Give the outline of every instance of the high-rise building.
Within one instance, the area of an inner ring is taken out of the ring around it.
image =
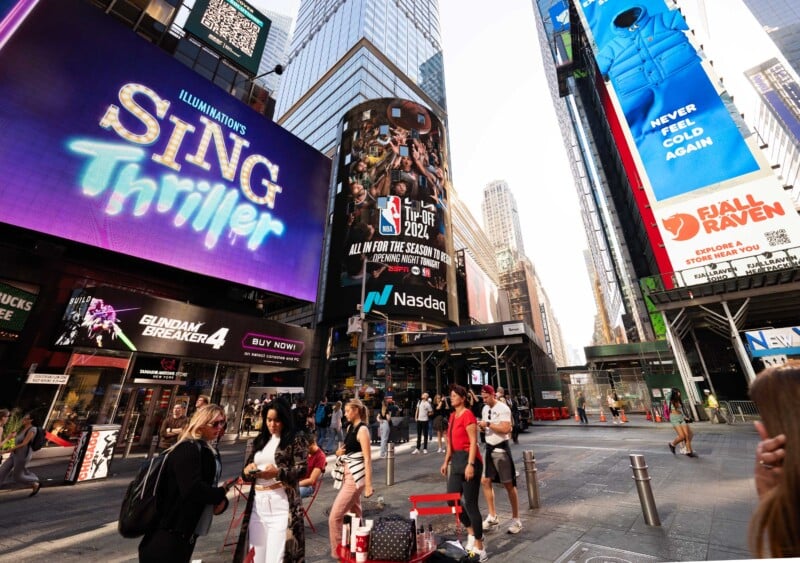
[[[744,0],[744,2],[783,54],[796,73],[800,75],[800,5],[794,0]]]
[[[263,13],[270,19],[271,24],[259,68],[257,81],[274,97],[280,86],[282,76],[273,71],[277,65],[285,65],[288,54],[289,40],[293,19],[290,17],[267,9]]]
[[[415,101],[429,108],[441,119],[445,118],[445,91],[437,0],[303,0],[300,6],[286,70],[276,112],[280,124],[322,152],[331,154],[338,143],[337,128],[345,111],[364,101],[384,97],[404,98]]]
[[[490,183],[485,187],[483,192],[482,211],[484,227],[487,234],[496,251],[508,248],[513,253],[521,256],[525,254],[520,223],[519,213],[514,196],[506,181],[498,180]]]

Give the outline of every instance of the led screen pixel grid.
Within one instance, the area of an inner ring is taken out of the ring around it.
[[[131,31],[84,2],[68,0],[38,5],[0,50],[0,157],[0,221],[6,223],[308,301],[315,301],[330,168],[329,159],[140,38]],[[62,22],[78,20],[81,26],[65,26]]]

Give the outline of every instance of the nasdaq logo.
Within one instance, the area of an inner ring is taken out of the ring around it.
[[[372,309],[373,304],[381,306],[387,304],[394,285],[385,285],[382,292],[372,291],[367,294],[363,305],[363,312],[367,313]]]

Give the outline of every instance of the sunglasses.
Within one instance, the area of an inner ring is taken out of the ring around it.
[[[220,420],[222,421],[218,421],[211,423],[207,425],[215,428],[219,428],[227,426],[226,425],[226,421],[224,420]]]

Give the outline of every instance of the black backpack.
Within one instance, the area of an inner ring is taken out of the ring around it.
[[[141,465],[137,474],[126,490],[120,511],[118,522],[118,531],[124,538],[136,538],[155,528],[158,522],[159,515],[158,506],[158,494],[163,470],[166,466],[167,459],[175,445]]]
[[[35,427],[36,432],[29,445],[33,451],[37,451],[41,449],[44,445],[46,441],[44,428],[40,426]]]

